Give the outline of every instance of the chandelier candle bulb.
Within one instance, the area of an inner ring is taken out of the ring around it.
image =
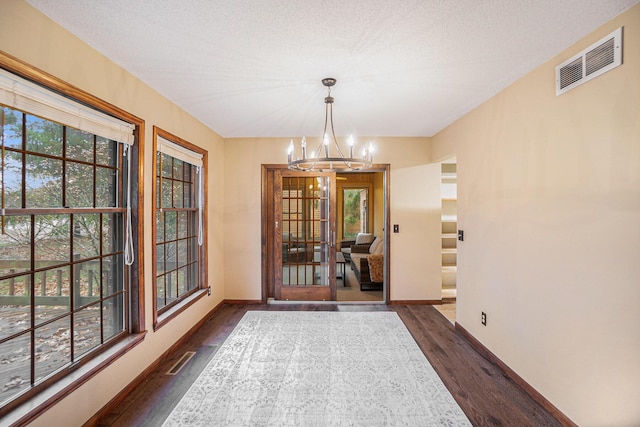
[[[294,149],[293,138],[290,142],[289,146],[287,150],[288,157],[288,161],[291,162],[292,158],[292,156]]]
[[[329,136],[325,133],[323,141],[324,147],[325,157],[329,158],[329,145],[330,139],[329,141]],[[333,167],[331,161],[330,164],[330,169],[334,168]]]
[[[303,136],[302,141],[301,139],[302,155],[302,159],[305,159],[306,157],[306,137]]]
[[[355,142],[353,136],[351,135],[348,140],[349,149],[350,154],[349,155],[350,158],[353,158],[353,154]]]

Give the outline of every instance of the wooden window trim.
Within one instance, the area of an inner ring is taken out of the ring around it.
[[[132,150],[132,164],[137,172],[132,178],[139,184],[132,189],[131,199],[132,203],[132,230],[134,242],[136,262],[129,267],[130,285],[129,301],[125,302],[130,304],[128,329],[129,335],[85,362],[75,366],[76,370],[40,392],[25,403],[19,398],[2,409],[2,416],[15,417],[19,420],[33,420],[115,361],[144,339],[146,332],[144,302],[144,253],[142,245],[144,241],[144,167],[143,163],[145,124],[144,120],[123,110],[56,77],[28,64],[17,58],[0,50],[0,67],[19,76],[39,84],[53,91],[69,97],[134,125],[136,148]]]
[[[153,179],[152,188],[152,247],[153,285],[152,289],[153,313],[153,329],[157,330],[168,323],[204,296],[210,294],[210,286],[208,282],[208,220],[208,151],[193,144],[156,126],[153,126],[153,152],[152,175]],[[203,245],[198,249],[201,262],[201,267],[199,271],[199,287],[191,291],[178,302],[161,314],[158,314],[157,301],[157,289],[155,273],[155,267],[157,262],[156,249],[156,212],[157,188],[156,184],[157,168],[156,158],[158,136],[184,147],[194,152],[202,155],[203,191],[204,196],[203,207]]]

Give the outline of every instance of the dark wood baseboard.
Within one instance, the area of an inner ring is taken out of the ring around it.
[[[501,369],[508,377],[524,391],[535,401],[543,407],[564,426],[569,427],[577,427],[577,424],[571,420],[534,388],[507,365],[456,321],[455,328],[481,355]]]
[[[388,303],[391,305],[438,305],[442,304],[442,300],[392,300]]]
[[[227,299],[223,300],[224,305],[225,304],[234,305],[258,305],[263,304],[262,300],[253,300],[233,299]]]
[[[101,419],[112,411],[140,384],[153,372],[178,348],[213,315],[225,305],[224,299],[211,310],[181,337],[175,342],[141,373],[85,423],[82,427],[92,427],[98,425]]]

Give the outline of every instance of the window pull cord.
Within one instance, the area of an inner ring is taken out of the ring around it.
[[[198,240],[198,245],[202,247],[203,241],[203,201],[204,197],[203,180],[203,170],[202,166],[197,166],[198,180],[198,187],[199,185],[198,194]]]
[[[124,154],[127,158],[127,182],[126,219],[125,242],[125,263],[128,267],[133,264],[135,260],[135,257],[133,243],[132,224],[131,201],[131,155],[129,146],[124,146]]]
[[[5,115],[4,108],[0,112],[0,133],[1,153],[0,176],[1,193],[0,198],[1,198],[0,215],[0,234],[5,235],[5,181],[4,177],[5,167],[5,152],[4,135]]]

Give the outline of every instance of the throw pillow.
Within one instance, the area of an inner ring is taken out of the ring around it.
[[[367,256],[369,266],[369,270],[371,282],[381,283],[384,279],[384,272],[383,274],[384,269],[383,262],[384,260],[383,255],[376,254],[378,255],[371,255]]]
[[[382,239],[380,239],[380,241],[378,245],[372,253],[373,254],[379,255],[383,254],[384,250],[384,243]]]
[[[374,237],[372,234],[368,233],[358,233],[356,237],[355,245],[369,244],[373,241]]]
[[[377,237],[375,237],[375,238],[371,245],[369,249],[369,253],[374,254],[376,253],[376,251],[382,240]]]

